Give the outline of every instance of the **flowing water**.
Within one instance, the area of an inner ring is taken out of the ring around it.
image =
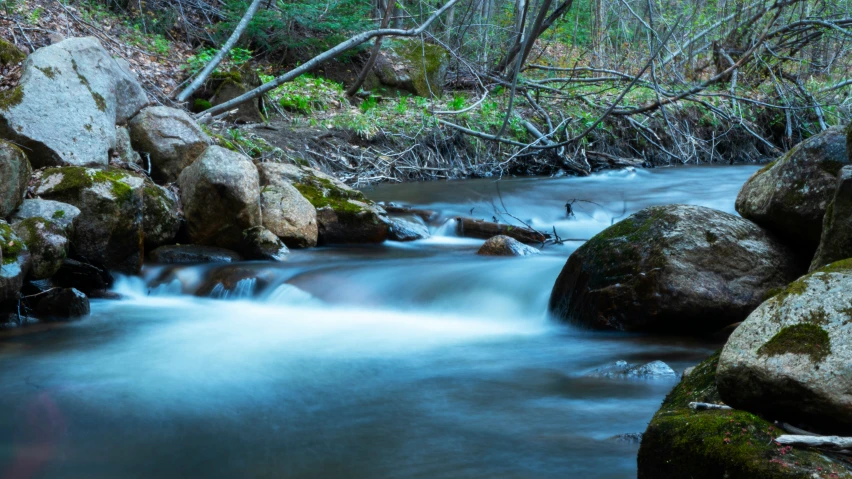
[[[710,354],[719,345],[682,338],[583,331],[553,322],[546,317],[546,300],[563,263],[581,241],[546,247],[543,254],[533,258],[487,258],[474,255],[482,241],[454,237],[452,220],[432,226],[433,238],[416,242],[294,251],[285,264],[251,263],[236,266],[146,267],[142,278],[121,278],[114,287],[125,299],[93,301],[90,318],[65,326],[0,342],[0,477],[19,478],[239,478],[498,478],[635,477],[637,444],[609,440],[613,435],[641,432],[676,380],[626,380],[587,377],[590,370],[618,360],[640,363],[661,359],[679,372]],[[445,219],[461,214],[510,221],[504,211],[540,229],[555,229],[562,238],[585,239],[630,213],[653,204],[692,203],[732,212],[736,192],[756,168],[740,166],[606,172],[589,178],[536,178],[386,185],[365,192],[373,199],[408,203],[439,210]],[[256,273],[230,289],[214,288],[207,298],[192,295],[210,275],[227,268]],[[574,217],[566,217],[565,204],[573,200]]]

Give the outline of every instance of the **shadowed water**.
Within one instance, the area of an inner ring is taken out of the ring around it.
[[[538,257],[518,259],[484,258],[473,254],[483,241],[457,238],[439,220],[429,241],[294,251],[286,264],[252,263],[236,267],[254,269],[259,279],[242,281],[232,290],[214,288],[211,297],[193,297],[212,270],[235,266],[147,267],[142,278],[123,278],[115,286],[123,301],[93,301],[92,316],[62,328],[2,341],[0,355],[0,477],[30,478],[201,477],[370,478],[498,478],[635,477],[636,445],[606,440],[616,434],[642,432],[674,380],[626,380],[585,377],[590,370],[621,359],[637,363],[661,359],[678,372],[708,355],[717,345],[680,338],[586,332],[554,323],[546,317],[546,299],[564,261],[579,242],[547,247]],[[542,229],[556,228],[561,237],[587,238],[609,225],[612,220],[651,204],[696,203],[732,212],[735,195],[755,167],[713,167],[606,173],[589,178],[507,179],[500,182],[501,201],[512,214]],[[499,200],[493,180],[380,186],[366,193],[373,199],[410,203],[438,209],[446,219],[462,213],[490,219]],[[564,203],[575,198],[596,203],[575,202],[576,218],[565,218]]]

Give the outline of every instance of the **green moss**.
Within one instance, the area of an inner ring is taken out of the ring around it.
[[[831,160],[822,160],[819,164],[820,169],[836,177],[845,164],[839,161]]]
[[[95,101],[97,107],[101,112],[105,112],[107,108],[107,104],[103,96],[96,92],[90,90],[93,98]]]
[[[112,192],[117,201],[122,202],[132,199],[132,188],[122,181],[129,175],[115,170],[95,170],[82,167],[62,167],[58,168],[47,168],[42,175],[45,181],[54,175],[62,175],[61,181],[50,189],[53,197],[76,197],[81,189],[92,187],[96,183],[109,183]]]
[[[19,104],[23,101],[24,94],[23,93],[23,89],[19,86],[15,88],[10,90],[0,91],[0,110],[6,110]]]
[[[850,478],[849,473],[817,452],[781,447],[773,441],[783,432],[759,416],[741,410],[723,410],[695,411],[687,406],[693,401],[719,403],[715,374],[719,357],[718,352],[699,365],[674,388],[652,420],[642,439],[638,460],[640,479],[675,478],[708,479],[727,478],[731,479],[782,478]]]
[[[238,69],[232,69],[232,70],[225,72],[216,71],[210,76],[214,79],[219,80],[230,81],[239,85],[243,83],[243,79],[242,75]]]
[[[4,222],[0,222],[0,250],[2,250],[2,264],[5,265],[15,263],[18,257],[26,248],[24,244],[17,236],[12,228]]]
[[[818,269],[811,274],[821,272],[826,273],[852,273],[852,258],[846,259],[835,262]]]
[[[91,132],[93,128],[91,124],[85,124],[84,127],[86,130]]]
[[[715,243],[718,239],[718,235],[710,231],[705,231],[705,237],[708,243],[712,244]]]
[[[331,207],[337,215],[339,221],[346,222],[355,219],[359,214],[363,212],[363,208],[349,201],[348,197],[343,197],[333,194],[328,194],[326,191],[311,184],[301,183],[293,184],[299,192],[317,209],[327,207]]]
[[[35,68],[43,73],[47,78],[52,79],[50,80],[55,79],[57,73],[61,73],[58,69],[54,69],[53,67],[48,66],[46,67],[35,67]]]
[[[13,44],[0,37],[0,65],[7,65],[16,64],[22,61],[26,58],[26,54]]]
[[[754,174],[747,180],[746,184],[748,184],[760,176],[768,171],[780,161],[782,161],[787,158],[786,154],[781,160],[776,160],[768,163],[759,170]]]
[[[807,355],[815,362],[820,362],[831,353],[830,339],[827,332],[821,326],[806,323],[785,327],[766,343],[758,349],[758,356],[775,356],[789,353]]]
[[[790,296],[803,294],[807,289],[808,284],[806,278],[808,277],[804,277],[791,283],[787,287],[780,289],[772,289],[767,294],[767,299],[771,299],[773,298],[780,302]],[[774,291],[774,294],[770,293]]]
[[[77,65],[75,60],[72,59],[72,66],[79,79],[84,86],[88,89],[97,107],[101,112],[105,112],[107,108],[106,101],[103,96],[93,90],[89,82],[80,72]]]
[[[110,170],[98,170],[94,172],[93,180],[98,183],[110,183],[112,193],[118,202],[120,203],[128,201],[132,199],[132,188],[121,180],[127,179],[127,175],[118,171]]]
[[[826,231],[832,228],[833,223],[833,219],[834,201],[833,201],[827,206],[826,212],[824,216],[824,220],[823,231]]]
[[[438,93],[442,90],[442,79],[438,76],[449,55],[445,49],[439,46],[414,40],[395,40],[392,47],[395,53],[405,60],[413,67],[409,73],[415,90],[421,96],[429,96],[430,91]]]
[[[199,98],[194,100],[194,111],[201,112],[211,108],[212,106],[210,101],[203,99]]]
[[[64,218],[65,215],[65,211],[63,210],[57,210],[53,213],[52,218],[55,219],[59,219]]]

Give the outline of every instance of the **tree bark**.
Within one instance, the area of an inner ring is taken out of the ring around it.
[[[367,76],[372,69],[376,62],[380,51],[383,38],[383,36],[377,36],[369,58],[362,69],[354,83],[347,89],[346,94],[350,98],[357,93],[365,81]],[[393,0],[387,0],[387,4],[385,9],[380,28],[384,29],[388,27],[395,3]]]

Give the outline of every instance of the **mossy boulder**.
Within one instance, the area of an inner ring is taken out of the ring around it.
[[[81,213],[80,209],[75,206],[57,201],[38,199],[26,199],[21,205],[12,215],[12,221],[16,222],[32,218],[44,218],[62,227],[69,238],[73,232],[74,226]]]
[[[0,38],[0,65],[14,65],[25,60],[27,55],[21,50],[18,47],[2,38]]]
[[[0,218],[6,218],[22,203],[31,174],[31,167],[27,157],[21,149],[6,141],[0,140]]]
[[[273,186],[264,186],[261,191],[261,202],[263,221],[263,225],[283,241],[288,247],[303,248],[316,246],[318,239],[317,213],[315,208],[290,182],[280,182]]]
[[[176,181],[183,170],[199,157],[211,142],[210,138],[203,132],[198,124],[185,111],[163,106],[153,106],[144,109],[130,121],[129,125],[131,141],[134,149],[144,156],[146,160],[150,159],[151,173],[154,179],[162,184]]]
[[[243,155],[218,146],[209,146],[204,153],[180,174],[179,181],[184,214],[190,239],[194,243],[233,249],[238,249],[242,243],[242,231],[255,226],[261,226],[260,193],[258,171],[249,158]]]
[[[88,165],[107,166],[111,152],[116,147],[116,125],[126,122],[148,102],[146,94],[123,60],[116,60],[104,49],[95,37],[69,39],[37,50],[25,60],[19,85],[16,89],[0,94],[0,137],[10,139],[23,147],[35,167],[66,165]]]
[[[279,163],[260,163],[257,168],[260,172],[261,184],[265,187],[280,187],[290,183],[316,210],[318,233],[318,244],[373,243],[381,243],[389,237],[390,221],[384,209],[368,199],[359,191],[352,188],[331,176],[311,168]]]
[[[852,478],[852,474],[840,463],[812,450],[792,449],[778,445],[773,440],[783,433],[762,417],[743,410],[709,410],[697,411],[689,407],[690,402],[720,403],[720,396],[716,384],[716,370],[720,355],[716,353],[693,369],[668,395],[643,434],[638,456],[638,478],[643,479],[789,479],[829,479]]]
[[[761,303],[769,290],[785,285],[799,275],[803,268],[789,249],[752,223],[734,215],[699,206],[670,205],[647,208],[608,228],[592,238],[572,254],[561,272],[551,293],[549,310],[557,318],[567,322],[592,328],[673,333],[710,333],[742,320]]]
[[[758,412],[777,420],[805,425],[807,429],[846,435],[852,434],[852,375],[849,368],[852,363],[852,260],[844,260],[815,271],[794,282],[756,309],[731,335],[721,355],[718,372],[718,386],[723,398],[729,405]]]
[[[253,260],[276,261],[280,262],[286,260],[289,253],[287,246],[283,243],[281,239],[263,226],[255,226],[244,231],[241,245],[240,252],[246,259]]]
[[[34,175],[34,193],[43,198],[71,204],[81,210],[71,237],[72,249],[77,256],[108,269],[130,274],[136,273],[141,269],[143,250],[143,188],[146,180],[125,170],[112,169],[102,170],[80,167],[60,167],[41,170]]]
[[[812,256],[819,245],[823,220],[827,208],[833,197],[840,169],[850,162],[846,150],[846,135],[841,127],[833,127],[810,138],[797,145],[785,155],[753,175],[742,188],[736,200],[736,209],[744,217],[773,232],[783,240],[797,246],[803,256]]]
[[[178,195],[171,189],[157,185],[147,180],[143,188],[143,218],[144,240],[146,249],[153,249],[161,245],[168,244],[174,242],[180,228],[182,220]]]
[[[418,39],[395,39],[385,42],[374,69],[380,83],[386,86],[407,91],[418,96],[429,98],[433,96],[441,96],[450,59],[449,52],[441,46],[424,42]]]
[[[837,185],[832,202],[830,203],[824,216],[820,243],[812,261],[810,269],[812,271],[839,260],[852,257],[852,166],[845,166],[839,172]]]
[[[31,258],[26,245],[9,224],[0,219],[0,301],[16,297],[31,266]]]
[[[47,219],[39,217],[33,217],[11,224],[16,233],[26,245],[33,261],[27,278],[36,280],[50,278],[59,270],[67,256],[69,248],[69,244],[65,230],[62,226]]]
[[[214,74],[210,82],[215,84],[215,92],[208,104],[214,106],[224,103],[244,94],[261,85],[261,81],[257,73],[250,68],[246,67],[241,69],[235,69],[229,72]],[[257,123],[264,122],[265,118],[262,112],[262,98],[257,98],[238,105],[235,112],[227,116],[227,120],[239,123]]]

